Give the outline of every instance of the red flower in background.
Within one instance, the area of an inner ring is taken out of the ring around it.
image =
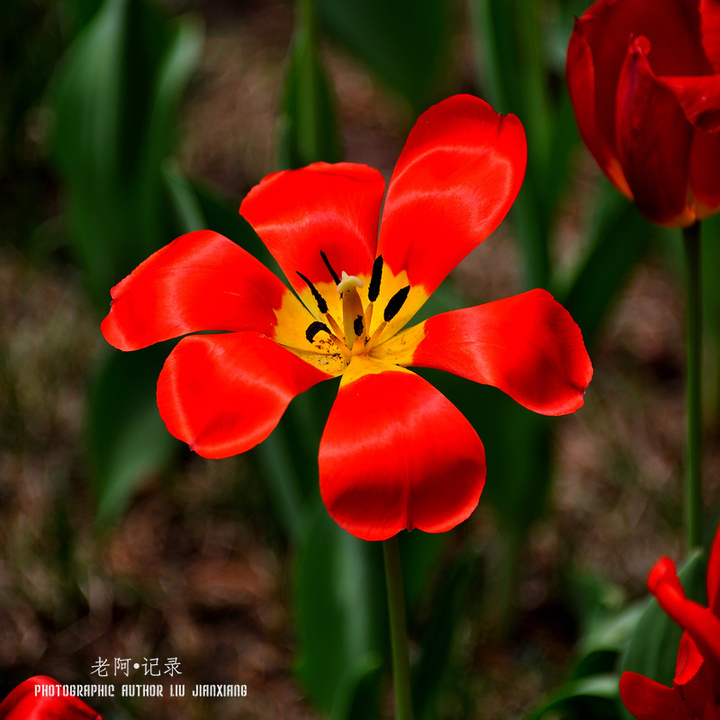
[[[102,720],[101,716],[89,707],[79,698],[72,696],[65,696],[62,691],[62,686],[52,678],[41,676],[35,676],[18,685],[0,704],[0,720]]]
[[[671,226],[687,226],[720,210],[720,18],[720,0],[599,0],[576,23],[567,52],[567,76],[570,94],[581,136],[600,166],[620,191],[635,201],[643,214],[656,223]]]
[[[620,693],[626,708],[639,720],[720,720],[720,528],[716,535],[709,562],[707,577],[708,608],[704,607],[686,598],[673,561],[665,557],[655,565],[648,579],[648,587],[671,618],[684,629],[679,648],[673,687],[669,688],[634,672],[624,672],[620,681]]]
[[[322,436],[319,457],[321,495],[332,517],[350,533],[368,540],[386,539],[407,527],[442,533],[467,518],[476,507],[485,479],[484,448],[470,424],[444,396],[406,366],[433,367],[500,388],[531,410],[553,416],[578,409],[593,372],[577,325],[547,292],[537,290],[497,302],[439,315],[408,329],[403,328],[453,267],[495,229],[510,208],[523,181],[526,159],[525,133],[516,116],[498,116],[486,102],[470,96],[455,96],[431,108],[416,122],[398,162],[386,193],[381,173],[364,165],[316,163],[306,168],[269,175],[249,193],[239,209],[272,253],[295,292],[235,243],[210,230],[184,235],[153,255],[112,290],[113,306],[101,329],[110,344],[125,351],[205,329],[228,332],[185,337],[172,351],[160,375],[157,394],[160,413],[170,432],[204,457],[221,458],[246,451],[270,435],[292,398],[320,381],[341,375],[339,391]]]

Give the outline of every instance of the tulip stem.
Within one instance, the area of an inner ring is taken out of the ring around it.
[[[686,526],[688,551],[702,546],[703,538],[702,467],[702,392],[701,388],[702,356],[702,303],[701,274],[701,230],[700,221],[682,231],[685,251],[686,281],[686,394],[687,411]]]
[[[408,644],[405,605],[399,548],[397,536],[383,541],[383,546],[391,639],[393,672],[395,692],[396,720],[412,720],[412,709]]]

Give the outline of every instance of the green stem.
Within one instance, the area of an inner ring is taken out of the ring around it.
[[[412,710],[407,631],[403,587],[399,548],[396,536],[383,542],[389,617],[391,636],[393,674],[395,690],[396,720],[412,720]]]
[[[702,461],[702,400],[701,377],[702,366],[701,237],[700,223],[696,222],[693,226],[683,229],[683,235],[686,263],[686,341],[687,445],[686,524],[688,552],[703,545]]]

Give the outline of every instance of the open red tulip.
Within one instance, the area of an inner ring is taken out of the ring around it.
[[[658,224],[677,227],[688,226],[720,210],[720,66],[720,0],[599,0],[575,23],[567,54],[567,81],[581,136],[604,172],[620,191],[635,201],[642,214]]]
[[[623,672],[620,683],[620,693],[626,708],[639,720],[720,720],[720,528],[716,535],[709,562],[707,577],[708,608],[686,598],[672,560],[665,557],[658,561],[648,577],[648,587],[668,615],[684,629],[678,652],[675,676],[672,689],[634,672]]]
[[[53,679],[45,676],[35,676],[18,685],[0,704],[0,720],[102,720],[101,716],[93,710],[77,697],[63,694],[63,686]]]
[[[545,291],[537,290],[497,302],[443,314],[406,329],[407,323],[456,264],[494,230],[510,208],[521,185],[527,163],[524,128],[515,116],[502,117],[478,97],[454,96],[424,112],[410,134],[386,192],[382,174],[364,165],[317,163],[302,169],[271,174],[249,192],[240,209],[282,268],[292,290],[238,245],[212,231],[188,233],[154,254],[112,290],[112,308],[101,329],[110,344],[125,351],[204,329],[226,333],[185,336],[171,353],[159,377],[157,398],[161,415],[170,432],[205,458],[225,457],[248,450],[270,434],[292,398],[320,381],[340,376],[340,388],[320,443],[319,461],[321,495],[332,517],[353,535],[370,540],[385,539],[406,528],[442,533],[468,517],[476,506],[485,480],[484,448],[472,427],[453,404],[407,366],[436,367],[501,389],[531,410],[553,416],[579,408],[593,371],[578,328],[567,312]]]

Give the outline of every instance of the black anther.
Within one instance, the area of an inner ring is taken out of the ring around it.
[[[373,303],[377,298],[379,294],[381,280],[383,267],[383,259],[381,255],[374,260],[371,278],[368,290],[368,300]]]
[[[394,294],[389,301],[384,311],[384,320],[389,323],[397,314],[405,303],[410,289],[410,285],[404,287]]]
[[[326,254],[321,250],[320,252],[322,259],[324,263],[331,275],[336,285],[340,283],[340,278],[330,264]]]
[[[327,325],[319,321],[315,321],[310,324],[306,331],[305,335],[307,340],[311,343],[313,343],[315,337],[319,332],[324,331],[330,334],[330,330]]]
[[[321,314],[326,314],[328,311],[328,306],[326,301],[315,287],[311,281],[304,275],[298,271],[296,271],[299,276],[304,280],[310,289],[313,296],[318,306],[318,308]]]

